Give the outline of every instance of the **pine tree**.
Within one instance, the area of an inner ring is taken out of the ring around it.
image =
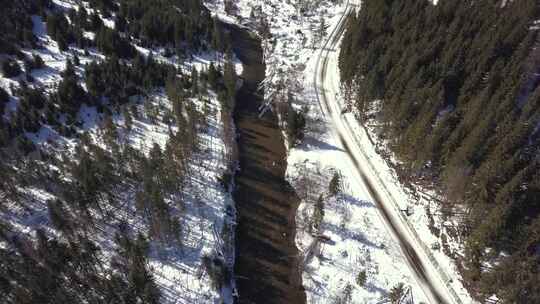
[[[364,287],[366,283],[367,279],[367,275],[365,270],[359,272],[356,278],[356,282],[360,287]]]
[[[322,222],[324,218],[325,213],[324,208],[324,199],[322,193],[317,200],[314,207],[313,220],[313,227],[317,233],[318,232],[320,231]]]
[[[121,108],[123,109],[122,111],[124,119],[124,124],[127,130],[130,131],[132,130],[133,122],[133,116],[128,106]]]
[[[111,115],[107,112],[106,113],[103,122],[104,134],[105,132],[104,140],[107,145],[107,146],[112,148],[117,145],[118,134],[116,125],[113,120]]]
[[[191,72],[192,93],[193,96],[197,96],[199,93],[199,74],[196,68],[194,66]]]
[[[34,54],[33,57],[33,68],[36,69],[41,69],[45,67],[45,64],[42,58],[39,54]]]
[[[218,18],[214,18],[212,19],[213,25],[213,32],[212,47],[215,51],[219,52],[223,52],[225,50],[224,45],[224,39],[222,30],[219,19]]]
[[[223,77],[225,85],[227,97],[227,101],[224,106],[231,110],[234,106],[234,101],[236,94],[236,82],[237,82],[235,66],[234,65],[232,52],[229,48],[226,53],[225,60],[223,70]]]
[[[399,304],[401,299],[403,296],[405,291],[404,289],[404,285],[403,283],[399,283],[393,287],[392,288],[390,292],[388,298],[389,296],[390,303],[395,304]]]
[[[58,87],[57,96],[61,111],[73,116],[77,113],[81,104],[86,101],[86,92],[82,89],[78,83],[78,77],[75,72],[74,66],[70,60],[67,61],[66,69],[62,73],[62,80]]]
[[[335,196],[341,192],[342,190],[342,183],[341,179],[342,179],[341,175],[339,172],[335,172],[329,184],[329,191],[330,195]]]
[[[71,223],[64,205],[62,201],[56,200],[54,201],[50,200],[46,202],[50,219],[53,226],[57,229],[67,234],[71,234],[72,230]]]

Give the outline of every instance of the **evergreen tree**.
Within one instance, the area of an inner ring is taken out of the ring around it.
[[[3,76],[8,78],[12,78],[16,77],[21,74],[21,69],[18,63],[14,60],[7,58],[9,59],[5,59],[1,60],[0,65],[1,71]]]
[[[78,83],[78,77],[75,72],[74,66],[70,60],[67,61],[66,69],[62,73],[62,80],[58,87],[57,96],[59,104],[61,111],[70,114],[71,116],[75,116],[79,109],[81,104],[86,101],[86,93]]]
[[[227,97],[227,103],[224,105],[230,109],[234,108],[234,101],[236,94],[236,82],[237,82],[235,66],[234,67],[232,51],[229,49],[226,54],[225,59],[223,70],[223,78],[225,85]]]

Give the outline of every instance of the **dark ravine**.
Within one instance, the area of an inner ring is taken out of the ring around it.
[[[234,119],[238,135],[239,169],[235,177],[236,188],[233,193],[238,214],[238,223],[236,231],[236,250],[235,273],[239,297],[235,299],[237,303],[286,303],[301,304],[307,302],[298,265],[299,255],[295,243],[296,222],[295,217],[300,201],[290,184],[285,180],[286,162],[286,149],[276,115],[269,111],[262,117],[258,117],[259,108],[263,103],[262,92],[257,91],[258,86],[265,77],[265,66],[262,60],[261,41],[250,36],[249,32],[231,25],[226,26],[231,35],[235,53],[243,63],[244,69],[242,76],[244,83],[237,95]]]

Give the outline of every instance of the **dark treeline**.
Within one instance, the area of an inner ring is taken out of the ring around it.
[[[426,0],[372,0],[364,1],[358,16],[350,16],[340,56],[340,68],[347,97],[363,121],[376,119],[380,124],[380,134],[403,163],[402,176],[414,180],[431,180],[446,196],[444,207],[448,215],[462,216],[461,234],[465,237],[465,256],[459,259],[466,283],[479,300],[496,293],[503,303],[540,303],[540,165],[538,156],[540,145],[540,65],[538,27],[534,20],[540,20],[540,7],[535,0],[504,1],[500,0],[442,0],[435,6]]]
[[[143,40],[147,44],[174,45],[180,50],[182,46],[186,46],[191,49],[195,48],[206,47],[205,43],[211,41],[214,29],[212,19],[208,10],[204,8],[200,0],[165,0],[147,1],[143,0],[131,1],[124,0],[120,2],[120,7],[116,24],[119,30],[125,30],[136,38]]]

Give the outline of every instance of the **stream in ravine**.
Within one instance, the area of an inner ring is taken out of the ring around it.
[[[263,93],[257,90],[265,75],[265,66],[262,60],[262,52],[260,40],[252,37],[246,30],[226,25],[231,34],[233,50],[244,66],[242,77],[244,82],[237,95],[234,116],[238,137],[238,146],[240,170],[236,174],[234,197],[238,214],[238,223],[236,231],[236,252],[235,275],[239,296],[236,303],[276,303],[299,304],[305,303],[306,299],[301,280],[301,274],[298,270],[298,251],[295,245],[295,215],[300,202],[292,187],[285,179],[286,164],[286,149],[276,115],[269,110],[259,118],[259,108],[263,103]]]

